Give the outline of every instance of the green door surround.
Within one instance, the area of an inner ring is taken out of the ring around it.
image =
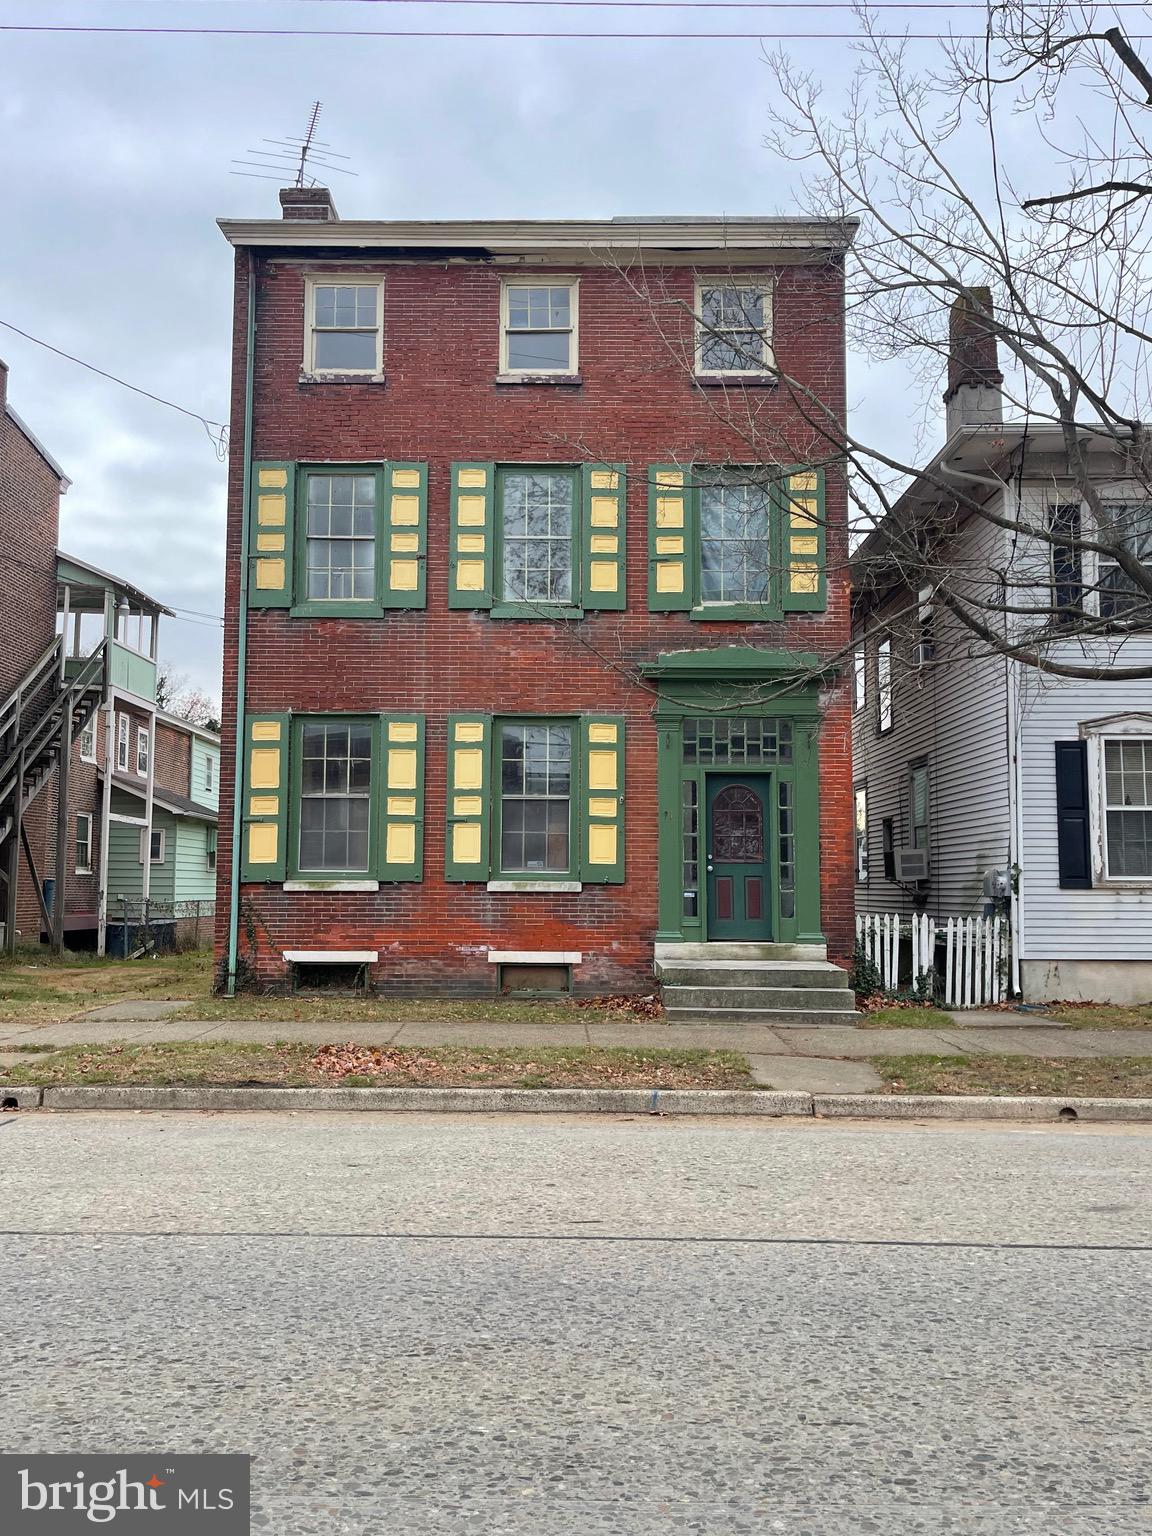
[[[774,858],[769,907],[771,935],[775,941],[822,945],[819,846],[819,687],[836,675],[837,667],[812,654],[732,646],[663,654],[640,669],[657,690],[653,717],[657,730],[658,863],[659,909],[656,942],[701,941],[708,940],[703,838],[699,839],[698,895],[695,913],[685,911],[683,830],[686,798],[693,794],[698,817],[706,814],[706,772],[724,771],[726,765],[689,765],[684,762],[683,723],[686,718],[710,716],[720,719],[759,717],[791,722],[793,730],[792,761],[771,766],[770,832],[774,854],[779,848],[781,800],[786,796],[792,821],[794,886],[791,912],[783,910],[779,860]]]

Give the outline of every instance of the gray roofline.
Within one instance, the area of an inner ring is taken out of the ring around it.
[[[149,607],[157,613],[175,617],[173,611],[131,583],[120,577],[102,570],[57,548],[55,552],[58,559],[66,562],[100,579],[101,584],[107,584],[139,600],[141,604]]]
[[[5,413],[58,477],[61,493],[65,494],[72,482],[46,448],[10,404],[5,403]]]
[[[220,745],[221,739],[220,734],[194,724],[178,716],[157,708],[156,713],[157,720],[172,727],[203,738],[216,746]]]

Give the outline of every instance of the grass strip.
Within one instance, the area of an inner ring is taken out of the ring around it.
[[[1099,1059],[1017,1056],[967,1055],[902,1055],[874,1057],[871,1062],[884,1080],[881,1092],[891,1094],[1152,1098],[1152,1056]]]

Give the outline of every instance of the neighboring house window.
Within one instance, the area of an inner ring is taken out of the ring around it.
[[[311,601],[371,601],[375,595],[377,481],[374,475],[340,474],[310,474],[307,478],[307,510],[305,562],[306,596]]]
[[[79,753],[82,761],[96,762],[96,723],[93,717],[81,732],[79,740]]]
[[[895,832],[894,819],[890,817],[882,819],[882,865],[884,878],[891,881],[895,879]]]
[[[206,868],[210,871],[215,872],[217,863],[218,831],[216,827],[207,827],[206,832]]]
[[[893,724],[892,674],[891,639],[885,639],[879,643],[877,650],[877,692],[878,730],[882,733],[891,729]]]
[[[300,872],[363,874],[369,870],[372,779],[372,728],[369,722],[305,721],[301,729],[298,862]]]
[[[575,282],[540,284],[505,282],[502,291],[502,316],[500,372],[506,374],[575,374],[577,370],[577,334],[578,286]]]
[[[919,667],[923,667],[934,660],[936,652],[935,639],[935,617],[933,603],[933,587],[925,586],[920,589],[918,596],[917,617],[918,629],[915,647],[915,664]]]
[[[130,728],[128,716],[120,713],[117,717],[117,753],[116,764],[117,768],[127,772],[129,764]]]
[[[853,658],[853,712],[858,712],[865,708],[866,702],[866,672],[867,656],[865,648],[861,646],[854,651]]]
[[[727,470],[715,476],[698,479],[700,545],[700,597],[702,603],[765,603],[771,599],[772,577],[770,545],[771,500],[768,488],[751,480],[748,472]]]
[[[1103,757],[1106,873],[1109,878],[1152,880],[1152,737],[1127,737],[1103,739]]]
[[[383,370],[382,347],[382,284],[378,282],[336,284],[311,280],[308,284],[308,320],[304,367],[307,373],[343,375],[353,374],[379,376]]]
[[[855,816],[854,820],[855,840],[855,856],[856,878],[858,883],[868,883],[868,835],[867,812],[867,787],[861,786],[855,789]]]
[[[571,868],[571,817],[572,727],[569,723],[506,723],[500,726],[500,863],[503,874],[568,873]]]
[[[150,839],[150,863],[155,864],[164,864],[166,853],[166,832],[162,829],[152,829]],[[139,861],[144,863],[144,856],[146,829],[141,829],[140,836]]]
[[[75,873],[80,874],[90,874],[92,870],[92,816],[88,813],[78,813],[76,817],[75,862]]]
[[[569,604],[573,603],[577,498],[577,474],[575,470],[517,469],[501,469],[497,476],[498,518],[502,552],[502,599],[506,602]]]
[[[150,743],[150,732],[143,728],[138,728],[136,739],[136,773],[141,776],[147,776],[149,765]]]
[[[213,755],[209,753],[205,756],[204,779],[206,792],[210,793],[214,791],[215,769],[215,760]]]
[[[697,310],[696,371],[701,374],[762,373],[771,371],[773,364],[771,341],[771,292],[763,283],[734,282],[722,284],[702,283],[697,286]]]
[[[1111,502],[1107,504],[1110,519],[1102,531],[1103,541],[1123,549],[1141,563],[1147,576],[1152,580],[1152,505],[1144,503],[1127,503]],[[1100,555],[1098,567],[1099,610],[1101,618],[1114,617],[1131,618],[1138,613],[1143,619],[1152,617],[1152,595],[1120,568],[1116,561]]]
[[[910,770],[910,804],[911,846],[916,849],[927,849],[929,845],[929,776],[927,764],[921,763],[912,766]]]
[[[1053,616],[1055,624],[1067,624],[1076,622],[1083,612],[1083,584],[1081,550],[1058,543],[1051,544],[1052,586],[1051,602],[1055,612]],[[1081,508],[1078,502],[1049,505],[1048,511],[1049,531],[1055,536],[1062,535],[1072,540],[1079,540],[1081,536]]]

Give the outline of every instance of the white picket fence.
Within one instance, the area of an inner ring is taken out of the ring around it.
[[[856,919],[856,940],[868,959],[876,966],[885,990],[895,990],[900,986],[902,945],[910,945],[910,974],[913,984],[927,971],[945,1006],[976,1007],[1000,1001],[1005,997],[1008,954],[1008,924],[1002,916],[951,918],[941,922],[923,913],[908,919],[897,914],[859,914]],[[944,972],[942,980],[936,973],[936,951],[938,935],[944,940]]]

